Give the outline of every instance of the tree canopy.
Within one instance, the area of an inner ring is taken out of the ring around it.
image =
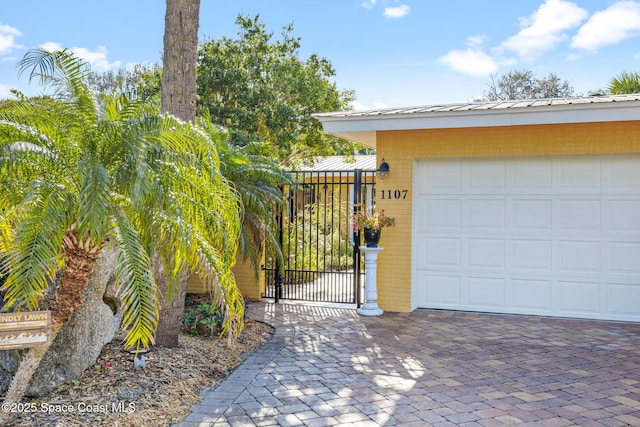
[[[130,92],[136,92],[138,98],[146,99],[159,95],[161,90],[161,78],[162,68],[157,64],[145,65],[137,64],[132,67],[123,68],[113,71],[110,70],[102,73],[90,72],[86,78],[86,83],[89,88],[96,93],[104,95],[115,95]]]
[[[553,73],[549,73],[547,77],[538,78],[529,70],[515,70],[501,76],[492,75],[487,90],[484,94],[484,99],[489,101],[508,100],[541,99],[545,98],[568,97],[574,95],[574,89],[568,81],[562,79]]]
[[[199,107],[207,110],[213,121],[229,129],[232,144],[241,145],[261,141],[261,152],[283,164],[290,164],[312,156],[354,152],[354,144],[324,134],[320,124],[309,116],[313,113],[348,109],[348,104],[354,97],[353,91],[340,91],[331,80],[335,73],[330,61],[315,54],[305,59],[300,57],[300,38],[293,36],[293,25],[288,25],[283,28],[280,40],[274,40],[273,33],[267,31],[258,15],[252,18],[239,15],[236,21],[239,31],[237,40],[225,37],[218,40],[208,40],[201,43],[199,50],[197,83]]]
[[[640,72],[623,72],[611,79],[608,86],[608,91],[612,94],[635,94],[640,93]]]
[[[279,40],[265,28],[258,15],[253,18],[239,15],[236,22],[239,28],[237,39],[223,37],[217,40],[204,40],[199,44],[197,72],[197,104],[200,116],[205,112],[213,123],[227,128],[231,146],[251,146],[252,153],[265,156],[289,167],[321,155],[350,154],[364,150],[351,142],[323,133],[321,124],[311,118],[311,113],[346,110],[356,94],[351,90],[340,90],[332,80],[336,73],[329,60],[314,54],[302,59],[300,51],[301,39],[293,35],[293,24],[284,26]],[[102,92],[109,93],[130,87],[132,81],[137,81],[136,90],[141,97],[161,94],[162,67],[155,65],[134,68],[92,77],[88,84]]]

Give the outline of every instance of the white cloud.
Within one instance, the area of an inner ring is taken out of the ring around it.
[[[464,51],[459,50],[455,50],[440,58],[440,61],[448,65],[454,70],[477,77],[487,76],[497,71],[498,66],[495,60],[484,52],[470,48]]]
[[[110,63],[107,58],[108,54],[106,47],[102,46],[98,46],[97,51],[92,51],[88,49],[75,47],[71,49],[75,54],[90,63],[93,72],[104,72],[113,68],[117,68],[121,65],[120,61]]]
[[[370,110],[375,109],[381,109],[388,108],[387,104],[380,102],[374,102],[374,107],[371,107],[363,104],[357,101],[352,101],[350,104],[351,108],[356,111]]]
[[[479,35],[481,36],[471,36],[467,38],[467,43],[469,47],[474,48],[479,48],[483,45],[486,40],[485,36]]]
[[[438,60],[447,65],[455,71],[477,77],[484,77],[496,72],[498,68],[498,64],[495,59],[486,53],[482,48],[485,38],[481,36],[473,36],[468,38],[467,43],[469,47],[465,50],[453,50]]]
[[[377,2],[377,0],[365,0],[361,2],[361,7],[371,10],[375,5]]]
[[[42,44],[41,43],[40,48],[41,48],[51,52],[59,50],[62,50],[63,48],[60,44],[53,42],[46,42]]]
[[[4,24],[0,24],[0,54],[10,53],[12,50],[23,47],[16,43],[15,38],[21,36],[22,34],[20,31],[13,27]]]
[[[569,38],[568,31],[579,26],[588,16],[588,12],[569,0],[546,0],[528,17],[519,19],[521,30],[516,34],[508,38],[488,52],[482,47],[485,41],[483,36],[474,36],[467,38],[467,50],[452,50],[438,60],[449,66],[453,70],[477,77],[484,77],[496,72],[500,66],[513,66],[523,60],[530,60],[553,48],[558,44]]]
[[[587,11],[581,8],[574,3],[563,0],[546,0],[529,18],[520,18],[521,31],[506,40],[496,50],[500,52],[505,50],[514,52],[517,56],[523,59],[529,59],[534,58],[568,38],[567,31],[578,26],[588,15]]]
[[[410,7],[407,5],[399,5],[401,6],[393,7],[388,7],[384,9],[383,16],[394,19],[402,18],[410,13]]]
[[[371,108],[357,101],[353,101],[350,103],[350,107],[354,110],[359,111],[363,110],[367,110],[371,109]]]
[[[89,63],[93,72],[103,72],[120,67],[121,61],[109,62],[108,57],[108,51],[105,46],[98,46],[97,50],[93,51],[87,48],[75,47],[70,48],[69,50],[79,57],[83,59]],[[60,44],[53,42],[46,42],[40,46],[40,47],[50,51],[58,50],[62,50],[63,48]]]
[[[621,1],[612,5],[607,9],[594,13],[591,17],[580,29],[576,35],[572,39],[571,47],[587,51],[595,51],[602,47],[615,44],[629,38],[640,36],[640,3],[633,1]]]

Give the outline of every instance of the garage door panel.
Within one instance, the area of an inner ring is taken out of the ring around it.
[[[467,222],[468,226],[474,229],[505,229],[506,208],[506,204],[505,200],[487,199],[473,199],[466,202],[467,210]]]
[[[432,302],[434,308],[454,308],[459,307],[462,302],[461,299],[461,278],[457,276],[437,275],[427,275],[429,274],[423,276],[423,281],[425,285],[423,288],[423,296]]]
[[[610,218],[610,230],[615,231],[629,231],[640,232],[640,200],[614,200],[609,200]]]
[[[552,267],[552,240],[522,239],[514,239],[511,243],[512,266],[517,269],[527,269],[550,271]]]
[[[424,217],[423,223],[428,230],[449,229],[453,228],[458,229],[461,227],[461,200],[441,199],[433,199],[431,200],[427,200],[424,204],[429,215]]]
[[[604,182],[607,193],[611,194],[622,193],[629,193],[640,194],[640,170],[637,158],[634,156],[630,158],[618,158],[614,165],[608,163],[606,168],[607,172],[607,178]]]
[[[558,228],[561,230],[600,230],[602,227],[601,202],[599,199],[582,200],[570,199],[559,199],[557,202],[558,207],[557,218]]]
[[[462,170],[461,162],[439,162],[429,162],[429,168],[418,167],[416,171],[416,182],[420,183],[419,189],[416,192],[417,195],[426,194],[424,195],[441,194],[460,193],[462,186]]]
[[[525,278],[514,278],[512,281],[513,295],[513,307],[517,312],[534,313],[549,313],[551,310],[551,280],[536,280]]]
[[[504,268],[506,264],[505,257],[505,246],[506,244],[504,239],[484,238],[472,238],[467,241],[468,255],[467,265],[477,268]]]
[[[513,206],[511,224],[515,230],[523,229],[526,230],[551,230],[552,226],[551,222],[553,207],[553,202],[549,199],[517,199],[512,201]]]
[[[508,168],[509,178],[507,184],[508,188],[512,193],[519,194],[550,194],[552,189],[553,179],[553,170],[552,163],[547,160],[535,159],[523,159],[517,166],[510,163]]]
[[[423,260],[423,265],[426,267],[440,267],[444,266],[461,268],[461,240],[457,238],[449,238],[427,237],[425,240],[425,256]]]
[[[563,272],[598,272],[602,269],[601,262],[601,254],[602,250],[600,241],[578,241],[564,240],[557,243],[557,257],[559,270]]]
[[[503,160],[484,160],[469,165],[468,184],[469,192],[473,194],[501,194],[505,192],[506,188],[506,162]]]
[[[607,312],[613,316],[620,316],[622,321],[630,317],[640,317],[640,286],[636,283],[607,283],[607,300],[609,303],[607,307]]]
[[[550,199],[518,199],[513,201],[512,220],[513,228],[516,230],[522,229],[527,230],[552,230],[552,214],[553,204]]]
[[[558,285],[559,289],[559,311],[569,316],[574,315],[583,315],[596,316],[601,312],[600,303],[600,282],[563,281],[559,281]]]
[[[414,241],[414,271],[417,306],[423,307],[635,321],[640,322],[640,156],[593,156],[587,157],[428,160],[416,162],[414,207],[415,229],[420,231]]]
[[[498,277],[470,277],[467,279],[468,289],[468,305],[480,309],[485,309],[504,310],[506,303],[506,292],[505,279]]]
[[[609,271],[613,273],[640,273],[640,242],[609,242]]]
[[[577,158],[573,158],[570,162],[565,159],[554,159],[554,164],[557,178],[556,192],[563,194],[571,194],[589,192],[587,193],[598,192],[601,188],[601,163],[599,159]]]

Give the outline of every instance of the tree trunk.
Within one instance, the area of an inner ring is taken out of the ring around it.
[[[154,274],[159,291],[160,305],[157,329],[156,328],[155,345],[170,348],[177,347],[182,324],[187,286],[187,275],[183,274],[176,280],[180,281],[170,295],[169,290],[168,279],[162,268],[161,263],[156,257],[153,261]]]
[[[187,122],[194,122],[196,115],[196,71],[200,0],[166,0],[166,6],[162,81],[162,112],[167,113]],[[156,345],[168,347],[177,347],[181,328],[186,292],[186,278],[180,280],[181,290],[172,293],[170,300],[166,299],[168,288],[167,279],[164,274],[155,274],[161,295],[158,324],[156,332]],[[155,262],[154,268],[160,263]]]
[[[89,277],[95,266],[102,246],[92,246],[87,242],[78,242],[75,233],[71,231],[64,236],[65,255],[65,267],[61,275],[55,298],[50,307],[52,314],[52,327],[50,336],[46,344],[29,349],[24,356],[13,378],[2,405],[17,403],[21,400],[32,377],[50,346],[61,329],[69,320],[78,307],[82,305],[81,293],[86,288]],[[4,424],[11,419],[12,413],[2,411],[0,421]]]
[[[172,115],[187,122],[193,122],[196,115],[196,71],[200,0],[166,0],[164,44],[162,82],[162,111]]]

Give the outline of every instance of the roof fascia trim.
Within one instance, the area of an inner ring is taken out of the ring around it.
[[[479,127],[488,127],[597,122],[630,121],[640,120],[640,102],[620,102],[605,104],[576,104],[562,107],[554,106],[493,110],[480,110],[395,114],[363,115],[358,116],[350,115],[339,116],[321,115],[316,116],[326,132],[342,136],[354,133],[378,131],[454,128]]]

